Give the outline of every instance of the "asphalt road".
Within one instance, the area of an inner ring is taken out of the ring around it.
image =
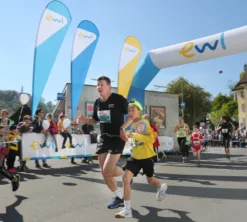
[[[159,163],[155,166],[156,176],[160,179],[162,183],[166,182],[168,185],[167,196],[163,202],[156,202],[156,189],[147,183],[145,177],[140,175],[134,179],[134,183],[132,187],[132,197],[133,219],[128,219],[128,221],[150,222],[159,222],[164,221],[173,222],[177,221],[216,222],[242,222],[247,221],[247,149],[232,149],[232,161],[230,164],[225,158],[222,148],[210,148],[202,153],[202,164],[200,168],[196,167],[194,157],[190,156],[190,162],[185,164],[181,163],[181,157],[177,156],[168,156],[167,161]],[[32,171],[28,173],[21,173],[22,179],[20,188],[17,192],[13,193],[7,180],[0,177],[0,221],[7,222],[79,222],[118,221],[113,217],[117,210],[108,210],[106,206],[113,196],[111,192],[106,187],[100,173],[97,161],[92,164],[82,164],[77,160],[79,164],[75,166],[70,164],[70,160],[49,160],[48,163],[53,167],[50,169],[34,169],[34,162],[27,162]],[[121,178],[118,178],[119,184],[121,187]]]

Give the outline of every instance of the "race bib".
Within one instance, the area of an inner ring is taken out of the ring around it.
[[[193,145],[196,146],[202,145],[201,144],[201,142],[199,141],[193,141]]]
[[[102,111],[98,111],[97,113],[100,123],[111,123],[111,115],[110,110],[100,110]]]
[[[222,129],[222,133],[228,133],[228,129]]]

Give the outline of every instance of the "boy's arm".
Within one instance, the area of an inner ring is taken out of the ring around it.
[[[137,133],[133,133],[133,137],[134,139],[144,143],[154,143],[155,139],[154,141],[154,136],[152,134],[144,135]]]

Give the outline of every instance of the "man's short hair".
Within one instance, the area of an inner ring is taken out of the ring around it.
[[[110,78],[105,76],[102,76],[98,78],[97,81],[98,82],[104,80],[106,81],[109,86],[111,83],[111,82]]]
[[[44,110],[42,108],[38,108],[40,109],[37,109],[35,114],[37,115]]]

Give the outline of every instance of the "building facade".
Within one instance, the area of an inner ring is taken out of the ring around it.
[[[247,122],[247,66],[245,63],[244,67],[244,71],[245,72],[241,73],[239,82],[238,82],[232,90],[233,91],[235,92],[235,99],[237,100],[238,106],[238,121],[241,127],[246,127],[247,123],[246,120]]]
[[[152,120],[156,122],[159,127],[159,136],[169,136],[174,138],[174,143],[176,149],[177,146],[176,140],[174,132],[175,125],[178,123],[179,112],[178,99],[178,95],[164,92],[149,91],[145,91],[145,102],[144,113],[149,114]],[[94,85],[84,85],[83,91],[81,95],[80,101],[75,116],[82,115],[91,116],[94,101],[99,97],[96,86]],[[70,83],[67,83],[63,91],[64,96],[64,100],[58,100],[55,108],[53,112],[54,119],[56,120],[61,112],[64,112],[65,116],[70,119],[71,117],[71,104]],[[117,88],[113,87],[111,92],[117,92]],[[95,126],[96,131],[99,131],[98,125]]]

